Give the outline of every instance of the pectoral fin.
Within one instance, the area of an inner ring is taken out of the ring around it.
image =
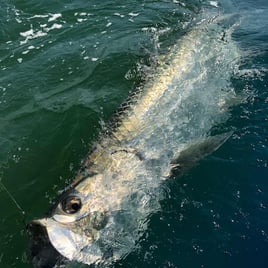
[[[232,134],[232,132],[222,134],[218,135],[209,137],[205,139],[190,146],[190,147],[183,151],[179,153],[178,157],[174,158],[174,160],[172,160],[170,164],[173,171],[184,172],[189,169],[193,166],[200,160],[218,149]]]

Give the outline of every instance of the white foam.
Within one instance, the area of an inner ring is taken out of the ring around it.
[[[246,69],[238,70],[236,73],[236,75],[243,77],[247,77],[251,78],[256,77],[261,77],[265,75],[268,71],[268,69],[264,68],[259,69],[255,68],[251,69]]]
[[[40,30],[34,30],[31,24],[31,29],[28,30],[24,32],[20,32],[20,35],[23,37],[25,37],[25,40],[20,42],[20,44],[25,44],[30,40],[45,36],[52,30],[60,29],[64,26],[63,25],[58,23],[54,23],[51,27],[47,27],[46,28],[47,24],[39,25],[44,29]],[[32,50],[35,47],[31,47]]]
[[[84,19],[82,18],[79,18],[77,20],[79,23],[89,20],[85,18]]]
[[[211,1],[209,2],[211,6],[218,7],[219,6],[217,1]]]
[[[58,13],[56,14],[50,14],[51,16],[48,20],[48,22],[54,21],[63,16],[61,15],[63,14]]]
[[[46,18],[49,16],[47,15],[42,15],[36,14],[38,15],[35,15],[31,17],[29,17],[29,19],[40,18]]]
[[[61,29],[63,25],[62,24],[54,23],[51,27],[47,27],[43,29],[47,32],[48,32],[55,29]]]
[[[187,5],[185,3],[180,1],[174,0],[173,1],[173,3],[178,4],[185,7]]]
[[[24,32],[20,32],[20,35],[24,37],[32,36],[34,33],[33,29],[31,29],[29,30]]]
[[[118,17],[124,18],[126,16],[119,13],[114,13],[115,16],[120,16]]]
[[[141,13],[137,13],[131,12],[127,14],[130,16],[135,17],[139,15]]]
[[[22,23],[22,20],[17,18],[14,19],[19,23]]]
[[[35,32],[34,31],[33,29],[30,30],[25,32],[21,32],[20,35],[24,37],[26,37],[26,39],[25,40],[20,42],[20,44],[26,44],[29,40],[39,38],[37,37],[42,37],[46,35],[47,35],[47,33],[40,30]]]
[[[75,12],[74,15],[75,16],[91,16],[94,14],[84,12],[78,13],[79,12]]]

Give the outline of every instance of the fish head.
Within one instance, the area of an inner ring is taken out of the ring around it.
[[[99,233],[106,225],[108,221],[107,213],[102,209],[92,211],[91,206],[94,202],[90,193],[84,191],[82,182],[79,187],[71,189],[59,196],[58,200],[52,208],[48,216],[43,218],[34,220],[28,224],[28,232],[30,236],[30,248],[29,252],[30,258],[36,267],[56,267],[60,263],[70,261],[76,261],[88,264],[96,263],[102,259],[103,254],[100,248],[96,243],[99,237]]]
[[[37,267],[54,267],[62,261],[73,261],[86,264],[99,264],[106,267],[113,262],[128,254],[135,245],[140,219],[147,216],[147,209],[142,209],[147,203],[144,199],[140,197],[139,184],[149,183],[144,174],[143,162],[135,154],[127,152],[123,149],[112,153],[111,161],[102,161],[105,168],[101,168],[93,172],[88,170],[82,175],[77,177],[67,191],[60,195],[49,213],[47,217],[35,220],[30,223],[28,228],[32,242],[30,244],[30,257],[33,263],[37,263]],[[47,266],[47,260],[55,258],[49,261],[55,265]],[[131,168],[126,169],[127,164],[131,163]],[[141,207],[142,210],[138,212],[136,207]],[[38,263],[46,263],[42,266]]]

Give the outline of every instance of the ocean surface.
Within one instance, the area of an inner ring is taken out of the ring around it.
[[[32,219],[43,216],[55,199],[59,191],[65,187],[77,171],[80,163],[96,139],[101,129],[128,94],[143,78],[146,69],[150,69],[155,58],[160,58],[188,29],[205,9],[232,15],[237,19],[237,25],[232,36],[243,56],[231,82],[234,90],[248,96],[232,108],[225,126],[233,131],[232,136],[220,149],[204,159],[184,175],[173,178],[166,182],[166,198],[161,201],[161,209],[151,216],[149,224],[136,250],[113,266],[145,268],[153,267],[203,268],[268,267],[268,78],[268,0],[235,0],[231,1],[171,0],[87,1],[83,0],[71,1],[32,1],[1,0],[0,7],[0,229],[0,268],[16,267],[21,268],[32,267],[27,258],[28,239],[24,225]]]

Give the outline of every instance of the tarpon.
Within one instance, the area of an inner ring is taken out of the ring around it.
[[[136,89],[118,111],[112,121],[113,122],[100,137],[85,160],[80,170],[67,190],[60,196],[47,217],[32,221],[29,225],[31,240],[30,254],[36,267],[57,267],[60,263],[72,261],[106,267],[113,262],[123,258],[136,247],[149,219],[150,214],[160,208],[161,188],[166,178],[170,177],[173,168],[181,173],[201,158],[217,149],[230,134],[211,135],[217,131],[216,126],[226,121],[229,114],[228,110],[237,96],[231,85],[231,78],[240,58],[240,53],[236,44],[232,39],[233,24],[224,23],[225,19],[218,16],[210,16],[201,20],[181,37],[165,57],[160,57],[156,68],[144,84]]]

